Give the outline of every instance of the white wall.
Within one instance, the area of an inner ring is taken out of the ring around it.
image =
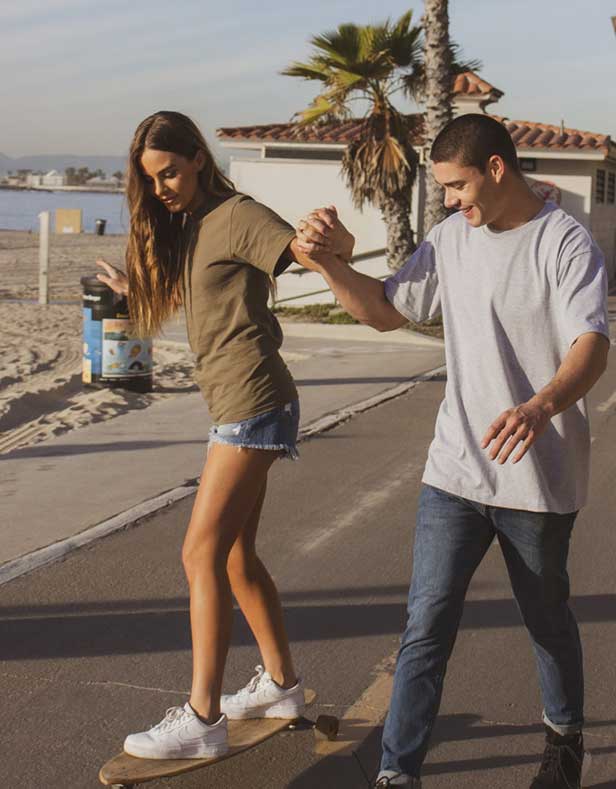
[[[340,218],[356,238],[355,255],[386,248],[386,228],[379,210],[368,205],[361,212],[353,206],[350,193],[341,175],[339,162],[318,161],[302,161],[283,159],[263,159],[231,158],[230,177],[239,191],[248,194],[272,208],[293,225],[313,209],[331,203],[337,207]],[[311,273],[291,273],[299,268],[295,266],[278,279],[278,300],[285,300],[302,294],[325,289],[326,285],[319,274]],[[423,173],[413,188],[411,222],[414,231],[423,219]],[[378,277],[388,273],[385,256],[381,255],[375,259],[361,262],[356,265],[357,270]],[[327,293],[290,300],[289,306],[317,303],[334,303],[333,294]]]
[[[614,281],[616,277],[616,203],[607,203],[607,173],[616,172],[616,165],[604,163],[597,163],[593,171],[591,224],[590,229],[593,236],[605,255],[606,265],[610,281]],[[596,173],[597,168],[606,171],[606,203],[597,203],[594,199],[594,193]]]
[[[537,172],[523,174],[529,179],[551,181],[559,187],[562,194],[561,207],[573,216],[589,230],[604,254],[609,280],[613,281],[616,277],[616,204],[596,203],[594,197],[595,179],[597,169],[604,169],[606,173],[616,171],[616,166],[604,162],[577,160],[537,159]]]
[[[386,229],[379,210],[367,205],[361,212],[353,207],[350,192],[342,178],[339,162],[289,160],[285,159],[243,159],[231,158],[230,176],[239,191],[247,193],[269,206],[292,224],[296,224],[299,219],[313,209],[331,203],[336,205],[341,219],[356,237],[356,254],[384,248],[386,244]],[[412,201],[411,224],[416,231],[421,212],[420,184],[416,184],[413,190]]]
[[[592,173],[595,165],[595,161],[552,159],[536,159],[537,171],[532,173],[524,173],[525,177],[529,179],[550,181],[559,187],[562,196],[561,207],[573,216],[585,227],[590,229],[590,220],[592,204]]]
[[[353,207],[349,192],[340,175],[340,166],[338,162],[324,162],[318,161],[300,162],[292,160],[260,159],[231,159],[230,176],[238,191],[246,193],[269,206],[293,225],[313,209],[331,203],[336,205],[340,218],[356,237],[356,253],[384,248],[386,244],[385,227],[378,210],[367,206],[362,213]]]

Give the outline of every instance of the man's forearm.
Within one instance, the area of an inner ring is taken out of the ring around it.
[[[609,342],[605,336],[597,333],[588,333],[580,336],[570,349],[553,379],[528,402],[540,405],[551,417],[564,411],[586,395],[604,372],[607,364],[607,355],[609,348]]]
[[[381,331],[388,331],[398,328],[406,323],[407,319],[398,312],[385,297],[383,282],[355,271],[347,262],[334,255],[322,254],[314,258],[308,257],[292,245],[292,250],[298,263],[321,273],[343,308],[359,321]]]

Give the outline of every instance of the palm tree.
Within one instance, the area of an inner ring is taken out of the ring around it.
[[[389,20],[382,24],[362,26],[342,23],[335,31],[313,37],[310,42],[316,50],[307,63],[293,63],[283,74],[322,82],[323,90],[309,108],[298,114],[301,125],[312,124],[321,120],[342,120],[351,117],[350,104],[353,100],[362,99],[368,102],[368,109],[362,123],[361,133],[346,147],[342,162],[342,169],[356,208],[361,209],[367,201],[380,209],[387,227],[387,260],[391,268],[399,268],[414,248],[413,235],[410,223],[411,189],[417,173],[418,157],[411,142],[413,119],[402,114],[392,103],[392,94],[404,89],[404,78],[410,78],[421,61],[421,28],[411,25],[412,12],[408,11],[393,25]]]
[[[425,0],[425,11],[423,21],[425,40],[425,149],[429,150],[437,134],[452,118],[451,96],[452,92],[451,66],[452,50],[449,41],[448,22],[448,0]],[[426,179],[426,199],[424,217],[424,229],[426,233],[433,226],[444,219],[447,214],[442,197],[442,189],[429,172]]]
[[[366,202],[376,206],[382,213],[387,229],[387,264],[394,270],[402,265],[414,249],[413,231],[410,224],[411,190],[417,174],[418,157],[411,140],[421,127],[421,117],[403,114],[393,103],[393,96],[400,93],[409,98],[421,100],[424,94],[424,70],[421,27],[412,25],[412,11],[408,10],[397,22],[388,21],[375,25],[342,24],[334,31],[315,36],[310,41],[315,50],[307,63],[292,63],[282,74],[320,82],[323,89],[309,107],[298,114],[300,126],[352,118],[351,103],[358,100],[368,106],[358,135],[347,147],[343,156],[342,169],[355,205],[360,210]],[[458,49],[452,45],[451,70],[460,71],[478,67],[479,63],[463,64]]]

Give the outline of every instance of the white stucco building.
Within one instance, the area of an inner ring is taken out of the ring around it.
[[[58,187],[63,187],[65,184],[65,176],[56,170],[52,170],[44,174],[40,173],[29,173],[26,179],[26,185],[32,188],[39,188],[52,189]]]
[[[349,191],[341,177],[340,161],[347,144],[360,133],[362,121],[358,119],[306,129],[290,123],[218,129],[217,135],[221,144],[231,152],[230,176],[238,189],[267,204],[293,224],[317,205],[336,204],[342,219],[357,238],[356,254],[365,258],[356,267],[374,276],[387,274],[384,254],[386,231],[379,210],[369,207],[360,212],[353,207]],[[536,122],[512,120],[493,115],[504,123],[517,147],[521,167],[526,176],[544,196],[555,199],[591,232],[604,253],[609,277],[613,282],[616,274],[616,145],[609,136]],[[454,84],[454,113],[485,112],[488,105],[498,101],[504,93],[471,72],[456,76]],[[323,289],[320,276],[295,269],[296,273],[279,279],[279,301]],[[422,163],[412,196],[411,224],[419,242],[423,236],[423,217],[425,169]],[[422,116],[417,114],[413,142],[423,164],[425,158]],[[329,293],[292,300],[291,305],[333,300]]]

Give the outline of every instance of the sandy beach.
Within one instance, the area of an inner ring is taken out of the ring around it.
[[[16,448],[32,444],[94,422],[110,419],[133,408],[145,408],[163,398],[180,397],[184,392],[196,390],[192,377],[192,355],[186,346],[161,339],[155,341],[154,389],[151,393],[140,394],[120,389],[85,389],[81,381],[82,335],[81,276],[96,272],[95,259],[100,256],[116,265],[122,266],[126,236],[64,235],[50,237],[50,305],[38,306],[38,236],[27,232],[0,231],[0,346],[2,350],[0,365],[0,454]]]

